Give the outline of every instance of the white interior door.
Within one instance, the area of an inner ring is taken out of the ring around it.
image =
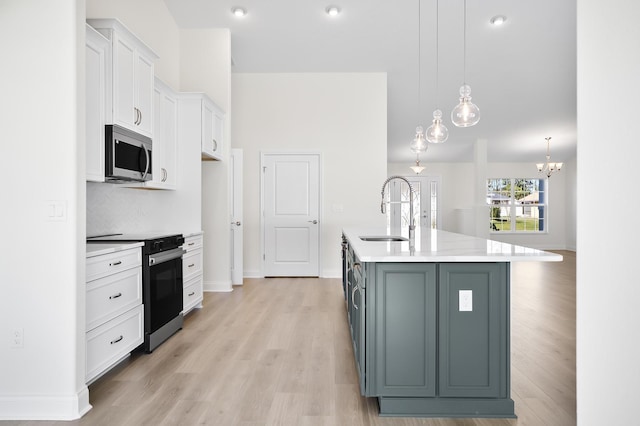
[[[239,149],[230,149],[230,182],[231,186],[230,191],[230,206],[231,210],[230,214],[231,224],[231,277],[233,285],[243,285],[243,152]]]
[[[262,154],[262,191],[264,238],[263,256],[265,276],[319,276],[319,261],[320,163],[320,154]]]
[[[414,203],[413,208],[416,227],[416,238],[420,238],[421,230],[426,228],[439,229],[441,226],[440,222],[438,197],[441,184],[441,180],[440,176],[414,176],[404,176],[412,185],[414,192]],[[408,187],[405,182],[399,179],[393,179],[389,184],[389,189],[387,199],[390,204],[387,217],[388,227],[392,233],[402,235],[408,238],[409,208],[410,197]]]

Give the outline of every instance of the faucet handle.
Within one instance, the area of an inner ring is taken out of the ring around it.
[[[381,213],[384,214],[385,214],[385,203],[383,199],[381,202],[380,210],[381,208]]]

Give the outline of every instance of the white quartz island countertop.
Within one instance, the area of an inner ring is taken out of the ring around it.
[[[351,247],[361,262],[504,262],[527,261],[562,261],[563,257],[556,253],[465,235],[439,230],[429,230],[416,236],[415,249],[410,249],[408,241],[395,242],[379,241],[364,241],[359,237],[376,236],[386,236],[390,235],[385,228],[368,228],[351,227],[343,229],[343,233],[348,240]]]

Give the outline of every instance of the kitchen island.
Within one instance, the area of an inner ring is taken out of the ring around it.
[[[343,230],[343,287],[361,394],[378,399],[380,415],[397,416],[462,417],[515,417],[514,403],[510,396],[510,263],[516,261],[562,261],[562,255],[519,246],[437,230],[430,230],[416,236],[415,245],[406,240],[396,241],[383,229],[347,228]]]

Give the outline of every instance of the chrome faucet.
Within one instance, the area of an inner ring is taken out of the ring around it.
[[[403,181],[408,185],[410,193],[410,200],[409,207],[410,211],[409,215],[409,224],[408,228],[410,248],[414,246],[415,238],[415,223],[413,211],[414,195],[414,191],[412,185],[405,177],[395,175],[390,177],[385,180],[382,186],[381,193],[381,213],[385,215],[385,189],[387,185],[390,181],[395,179],[399,179]]]

